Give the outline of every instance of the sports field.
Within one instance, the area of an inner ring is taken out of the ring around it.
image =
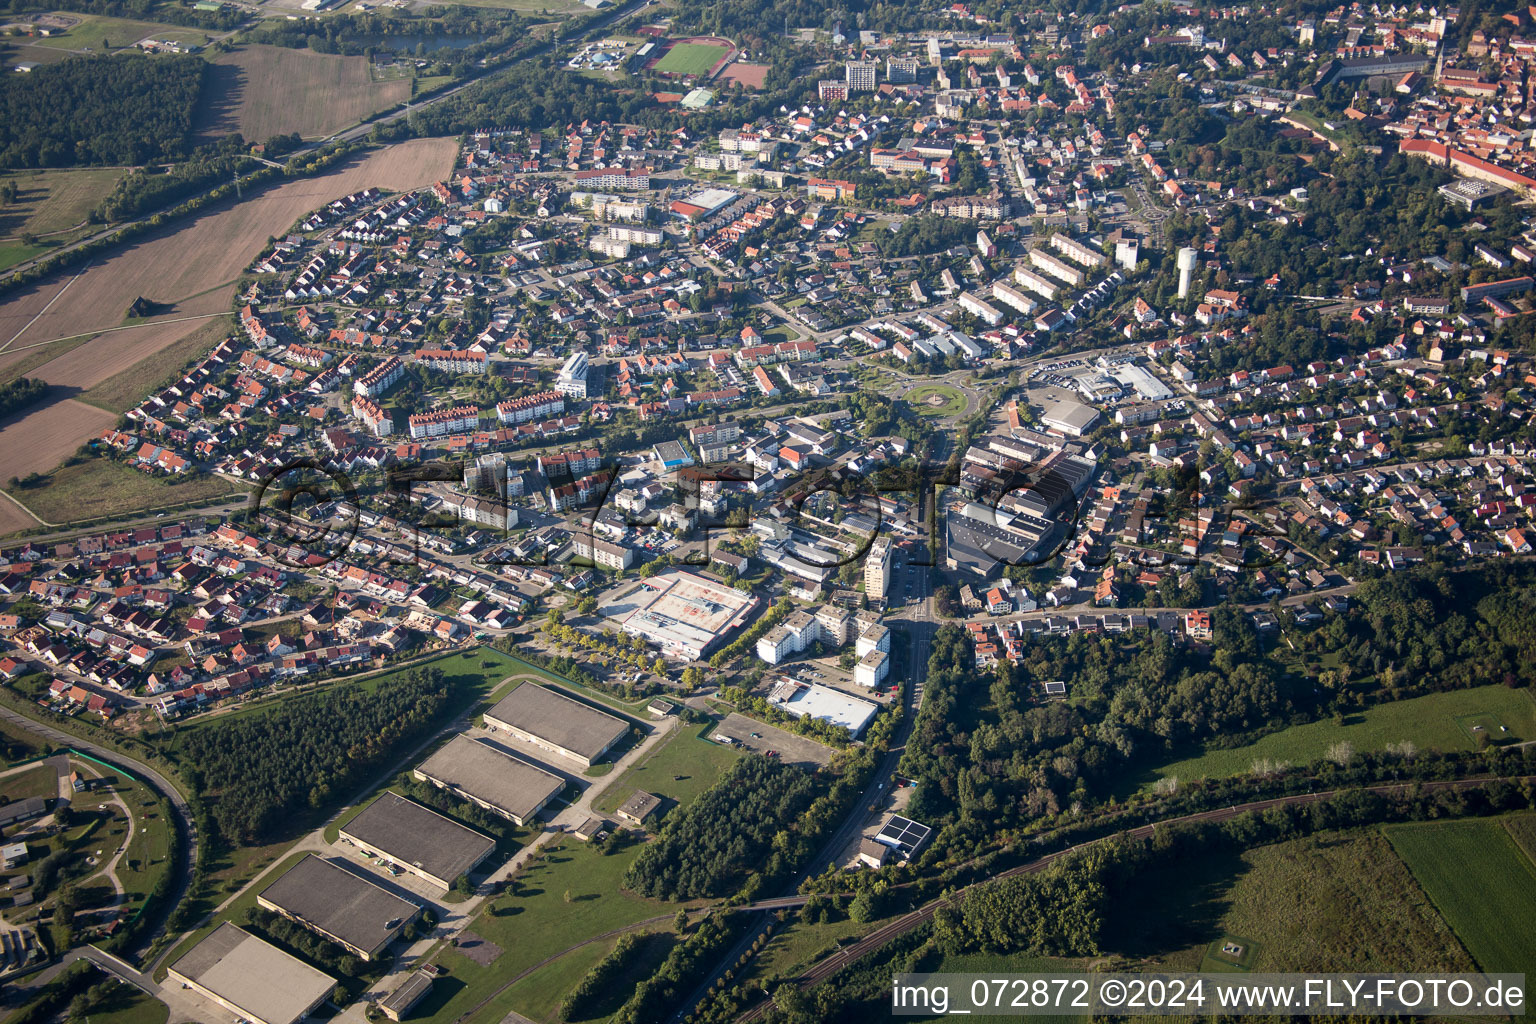
[[[1409,740],[1419,748],[1447,751],[1476,749],[1475,726],[1481,725],[1490,738],[1505,741],[1536,739],[1536,704],[1527,692],[1496,685],[1439,693],[1380,705],[1347,717],[1342,725],[1330,719],[1296,726],[1262,737],[1254,743],[1227,749],[1211,748],[1201,755],[1161,766],[1138,781],[1147,786],[1170,776],[1186,781],[1202,778],[1218,778],[1247,773],[1258,759],[1304,765],[1321,758],[1332,744],[1348,740],[1357,752],[1382,750],[1390,744]]]
[[[1391,843],[1466,948],[1485,972],[1520,972],[1536,977],[1536,864],[1519,848],[1500,820],[1472,820],[1393,826],[1383,829]]]
[[[732,50],[725,45],[684,42],[680,42],[673,45],[653,69],[658,73],[690,76],[704,75]]]

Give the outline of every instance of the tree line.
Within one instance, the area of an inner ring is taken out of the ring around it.
[[[592,1015],[599,1003],[611,995],[613,986],[619,982],[637,959],[644,947],[645,934],[632,932],[621,936],[613,948],[567,993],[560,1006],[560,1016],[566,1020],[580,1020]]]
[[[401,748],[419,739],[437,722],[449,704],[453,688],[438,667],[413,668],[399,680],[376,685],[352,684],[280,702],[274,707],[197,726],[181,734],[172,754],[194,790],[208,798],[220,834],[229,842],[248,845],[269,841],[291,829],[306,813],[323,809],[362,783],[397,756]]]

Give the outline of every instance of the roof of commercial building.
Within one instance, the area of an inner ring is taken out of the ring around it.
[[[172,970],[241,1009],[249,1017],[270,1024],[293,1024],[334,990],[335,979],[232,924],[226,922],[172,965]]]
[[[393,1012],[398,1016],[403,1016],[432,989],[435,977],[424,970],[416,970],[409,977],[380,1003],[381,1008]]]
[[[661,806],[662,801],[659,797],[648,792],[637,790],[617,810],[618,815],[642,821]]]
[[[924,842],[931,832],[931,827],[898,815],[893,815],[884,825],[876,837],[876,841],[889,846],[897,848],[909,854]]]
[[[452,881],[481,862],[495,846],[494,840],[447,818],[437,812],[388,790],[339,831],[402,864],[408,864],[437,878]]]
[[[460,735],[452,740],[419,766],[416,771],[435,781],[455,787],[521,820],[528,818],[565,786],[562,779],[533,764],[488,744]]]
[[[524,682],[484,714],[486,718],[529,734],[590,759],[598,757],[627,732],[628,724],[619,718],[537,684]]]
[[[372,952],[388,942],[397,928],[419,911],[418,906],[335,864],[312,855],[306,857],[259,894],[260,899],[356,948]]]
[[[809,716],[847,727],[855,737],[861,732],[878,711],[878,704],[846,694],[840,690],[815,684],[806,684],[786,679],[771,688],[769,702],[794,715]]]

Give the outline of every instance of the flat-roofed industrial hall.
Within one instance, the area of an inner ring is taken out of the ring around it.
[[[595,764],[625,736],[630,726],[622,719],[536,684],[524,682],[484,714],[486,726],[493,731],[500,729],[545,749],[589,766]]]
[[[452,887],[455,880],[477,868],[496,849],[494,840],[414,801],[387,791],[339,830],[339,838],[356,846],[365,856],[384,858],[404,870],[445,890]]]

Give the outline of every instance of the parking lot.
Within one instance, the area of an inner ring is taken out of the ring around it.
[[[763,754],[775,751],[785,762],[821,766],[829,765],[834,751],[831,747],[737,713],[732,712],[709,735],[717,742],[728,738],[736,747]]]

